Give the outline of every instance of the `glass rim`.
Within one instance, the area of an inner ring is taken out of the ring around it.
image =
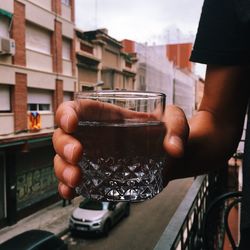
[[[164,99],[166,98],[166,94],[160,92],[146,91],[125,90],[124,90],[98,90],[94,91],[83,91],[75,92],[74,97],[75,100],[80,99],[125,99],[123,98],[136,100],[137,99]]]

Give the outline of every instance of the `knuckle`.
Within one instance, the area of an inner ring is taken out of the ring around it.
[[[63,131],[59,128],[57,128],[54,132],[52,137],[52,141],[54,145],[55,145],[57,141],[60,136],[60,135],[62,132]]]

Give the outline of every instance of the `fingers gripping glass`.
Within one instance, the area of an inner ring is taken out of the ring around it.
[[[74,136],[82,143],[84,150],[83,156],[79,163],[82,171],[82,182],[76,189],[77,193],[93,199],[104,200],[123,201],[121,200],[138,201],[151,198],[160,192],[163,188],[163,173],[166,159],[163,147],[163,141],[165,133],[165,125],[161,122],[165,104],[165,95],[160,93],[146,92],[110,91],[102,91],[100,92],[83,92],[75,94],[75,100],[77,103],[79,118],[78,128]]]

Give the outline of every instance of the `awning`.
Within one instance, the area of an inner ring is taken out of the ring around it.
[[[2,143],[1,141],[0,145],[0,149],[3,148],[14,146],[21,145],[25,143],[37,143],[47,141],[51,141],[52,137],[53,136],[45,136],[47,137],[43,137],[31,139],[24,139],[20,138],[20,140],[12,141],[13,142]]]
[[[0,15],[5,16],[11,19],[13,15],[13,14],[3,9],[0,9]]]

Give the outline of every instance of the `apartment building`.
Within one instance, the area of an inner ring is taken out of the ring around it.
[[[191,53],[193,45],[192,43],[180,43],[176,44],[166,44],[166,56],[170,62],[172,62],[174,67],[173,84],[173,104],[181,107],[184,111],[187,117],[190,118],[195,111],[197,107],[196,103],[200,101],[198,99],[202,93],[197,94],[196,91],[201,91],[204,89],[198,89],[197,87],[199,79],[198,76],[193,73],[193,63],[189,60]]]
[[[166,93],[166,100],[167,104],[174,104],[180,106],[184,111],[188,117],[191,117],[195,109],[196,99],[196,84],[199,78],[193,73],[192,64],[189,59],[192,47],[191,43],[165,45],[151,45],[138,43],[130,40],[123,40],[124,50],[130,53],[136,53],[138,58],[137,67],[137,72],[135,84],[135,88],[138,90],[145,90]]]
[[[55,111],[60,103],[73,98],[73,93],[76,87],[75,31],[74,18],[74,0],[2,0],[0,4],[0,226],[9,225],[26,215],[58,199],[57,190],[57,182],[53,170],[53,158],[54,154],[51,139],[55,124]]]
[[[135,90],[136,64],[137,59],[135,53],[128,53],[123,50],[123,46],[121,42],[108,35],[107,29],[99,29],[91,31],[84,31],[76,30],[76,52],[78,75],[78,87],[80,91],[99,89],[115,89],[119,90],[123,89],[130,90]]]
[[[173,76],[174,68],[172,63],[166,58],[165,53],[165,46],[155,45],[150,46],[146,44],[136,43],[135,46],[136,53],[137,53],[139,58],[138,65],[138,70],[137,79],[136,83],[138,87],[145,86],[145,90],[150,91],[161,92],[166,95],[166,104],[173,104]]]

